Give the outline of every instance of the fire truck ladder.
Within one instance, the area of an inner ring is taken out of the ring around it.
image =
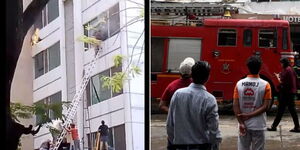
[[[57,138],[55,146],[53,149],[53,150],[57,150],[59,147],[61,143],[67,132],[65,128],[69,128],[71,121],[76,113],[77,108],[80,101],[87,85],[90,79],[91,75],[92,72],[95,67],[96,61],[100,55],[101,54],[99,50],[96,55],[90,63],[87,68],[85,72],[79,89],[75,94],[72,100],[72,102],[67,112],[66,119],[63,125],[63,130],[58,138]]]
[[[169,2],[151,2],[151,14],[154,15],[166,15],[185,16],[189,14],[193,14],[199,16],[219,16],[224,14],[225,10],[227,10],[231,12],[232,13],[236,13],[239,9],[230,5],[223,4],[205,3],[201,3],[197,2],[193,3],[189,3]]]

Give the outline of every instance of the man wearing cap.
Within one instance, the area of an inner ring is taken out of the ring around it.
[[[191,69],[195,62],[193,58],[189,57],[188,57],[180,64],[179,69],[181,75],[181,79],[177,79],[170,83],[165,90],[161,98],[161,100],[159,106],[160,109],[165,112],[168,112],[171,99],[176,90],[182,88],[186,87],[192,83],[191,76]],[[168,139],[168,150],[171,150],[171,143]]]
[[[182,77],[179,79],[177,79],[170,83],[165,90],[161,98],[161,100],[159,106],[160,109],[165,112],[168,112],[169,108],[170,101],[174,93],[177,89],[186,87],[192,83],[191,76],[191,69],[194,64],[195,63],[193,58],[188,57],[180,64],[179,71]]]

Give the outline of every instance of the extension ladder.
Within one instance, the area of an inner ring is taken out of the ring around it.
[[[91,75],[96,63],[96,61],[100,55],[100,50],[99,50],[94,58],[90,63],[87,68],[84,75],[79,89],[75,94],[72,100],[72,102],[67,112],[66,118],[64,123],[63,126],[64,127],[63,130],[58,138],[57,138],[55,146],[53,149],[54,150],[58,150],[59,147],[61,143],[67,132],[65,128],[69,128],[70,126],[71,121],[76,113],[76,111],[78,107],[78,105],[81,99],[85,89],[90,79]]]

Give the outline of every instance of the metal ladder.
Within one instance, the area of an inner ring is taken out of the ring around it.
[[[96,61],[100,55],[100,51],[98,51],[96,55],[92,61],[91,61],[86,70],[82,81],[79,89],[74,96],[72,100],[72,102],[67,112],[66,119],[63,125],[63,130],[58,138],[57,138],[55,146],[53,149],[53,150],[57,150],[59,147],[64,137],[66,136],[67,132],[65,128],[69,128],[70,126],[71,121],[76,113],[76,111],[78,107],[78,105],[81,99],[87,85],[90,79],[91,75],[92,72],[95,67]]]
[[[171,16],[169,15],[181,16],[185,16],[190,13],[194,14],[198,16],[214,16],[223,15],[225,10],[230,10],[233,14],[238,8],[230,5],[222,4],[214,4],[205,2],[203,3],[198,2],[190,3],[170,2],[161,2],[153,1],[155,2],[151,2],[151,14],[154,15],[164,15]]]

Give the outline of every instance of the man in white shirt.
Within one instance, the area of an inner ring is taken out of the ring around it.
[[[269,83],[259,77],[259,73],[262,63],[261,59],[256,56],[251,56],[247,61],[247,66],[250,73],[247,77],[238,81],[234,90],[233,100],[233,108],[236,116],[239,123],[240,134],[238,138],[238,150],[264,150],[265,136],[264,131],[266,128],[266,111],[268,107],[270,99],[272,98],[271,93],[271,88]]]

